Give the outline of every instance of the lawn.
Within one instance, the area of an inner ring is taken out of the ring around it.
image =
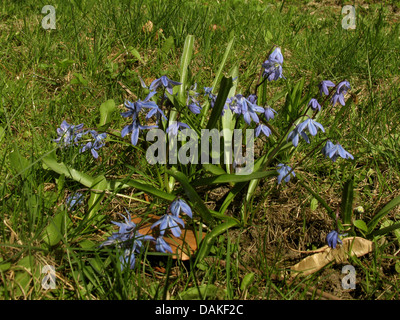
[[[399,300],[400,205],[400,137],[398,130],[400,119],[400,2],[355,1],[355,28],[349,28],[343,1],[288,1],[236,0],[216,1],[144,0],[4,1],[0,4],[0,299],[61,300],[181,300],[204,299],[235,300]],[[233,151],[235,163],[225,161],[232,155],[224,148],[232,144],[241,150],[246,163]],[[217,145],[208,162],[199,151]],[[246,133],[239,143],[223,131]],[[213,129],[221,135],[216,140],[200,139]],[[174,140],[174,132],[194,134],[197,142],[189,134],[182,140]],[[320,88],[321,81],[332,81],[325,94]],[[173,146],[179,151],[179,161],[171,161]],[[148,137],[158,127],[158,140]],[[177,121],[184,124],[181,128],[169,126]],[[308,105],[315,98],[321,107]],[[254,154],[247,153],[252,141]],[[158,146],[153,158],[147,155]],[[169,149],[162,149],[161,137]],[[243,170],[252,161],[250,172]]]

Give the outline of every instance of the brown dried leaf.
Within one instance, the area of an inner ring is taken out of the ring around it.
[[[372,252],[373,248],[373,242],[363,238],[359,237],[350,237],[342,240],[343,244],[333,249],[327,246],[321,248],[322,251],[307,257],[295,265],[291,267],[291,275],[295,276],[299,274],[306,276],[315,272],[321,269],[326,265],[333,261],[338,264],[340,264],[348,262],[347,258],[349,254],[353,256],[359,257],[371,252]]]
[[[153,29],[153,25],[152,21],[149,20],[146,22],[147,23],[143,25],[142,30],[144,32],[151,32]]]
[[[175,254],[172,256],[174,259],[189,260],[191,255],[193,255],[198,248],[195,231],[190,226],[186,225],[185,229],[182,230],[182,235],[178,238],[174,237],[170,232],[165,232],[164,240],[168,243]],[[146,235],[151,235],[155,238],[158,237],[158,228],[151,229],[151,225],[162,217],[150,214],[144,219],[138,216],[133,216],[132,220],[135,224],[139,226],[138,230],[141,234]],[[202,232],[200,241],[205,237],[205,233]]]

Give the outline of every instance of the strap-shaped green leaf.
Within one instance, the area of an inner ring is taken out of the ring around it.
[[[255,172],[248,175],[225,174],[223,174],[212,177],[200,179],[197,180],[192,183],[192,186],[196,186],[216,184],[229,183],[235,183],[246,182],[255,179],[260,179],[265,177],[277,175],[277,171],[275,170],[271,170],[273,171],[269,171]]]
[[[227,78],[223,77],[215,104],[213,108],[206,128],[210,130],[217,127],[216,126],[218,121],[221,117],[222,112],[231,88],[233,86],[233,82],[231,77]]]
[[[368,227],[369,232],[371,232],[377,225],[382,218],[387,214],[395,207],[400,204],[400,196],[397,197],[393,199],[389,202],[377,213],[374,216],[369,222],[367,225]]]

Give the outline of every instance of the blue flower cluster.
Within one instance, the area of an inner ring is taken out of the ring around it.
[[[180,82],[174,81],[165,76],[161,76],[160,78],[155,80],[148,87],[140,77],[142,87],[147,89],[150,91],[146,98],[143,101],[139,100],[136,102],[125,101],[125,107],[129,110],[120,114],[124,117],[132,119],[132,123],[124,127],[121,132],[121,137],[125,137],[128,133],[132,132],[131,137],[131,142],[133,145],[137,145],[140,131],[145,129],[158,128],[161,120],[169,121],[168,119],[159,105],[153,100],[159,88],[163,91],[163,96],[161,102],[161,106],[164,101],[168,101],[168,97],[165,93],[166,90],[171,95],[173,95],[173,87],[181,84]],[[200,93],[195,92],[196,88],[196,85],[188,91],[186,105],[191,112],[195,114],[200,114],[202,108],[197,98]],[[174,120],[166,130],[166,133],[173,136],[178,134],[178,131],[184,128],[190,128],[187,124]],[[139,116],[140,112],[144,109],[150,109],[146,115],[144,120],[149,121],[154,115],[155,117],[156,125],[147,126],[141,124]]]
[[[111,222],[119,227],[118,232],[113,232],[111,236],[99,246],[102,247],[112,245],[117,245],[125,251],[120,258],[122,268],[129,266],[132,270],[135,265],[135,253],[140,253],[143,248],[143,241],[150,241],[154,243],[157,251],[165,253],[173,253],[173,251],[169,244],[165,241],[164,237],[167,230],[170,230],[175,237],[179,238],[182,232],[178,224],[179,224],[183,227],[185,226],[184,221],[179,216],[182,212],[192,218],[192,211],[190,207],[183,199],[178,198],[172,202],[169,207],[170,214],[166,214],[151,226],[152,229],[159,225],[159,234],[156,239],[150,235],[143,235],[137,230],[137,226],[132,220],[129,212],[127,210],[127,216],[121,215],[124,218],[125,222],[117,222],[113,221]]]
[[[57,138],[52,141],[58,143],[62,147],[80,146],[79,152],[82,153],[86,151],[90,150],[93,157],[97,159],[99,157],[98,150],[105,145],[106,133],[101,133],[101,134],[94,130],[83,130],[83,124],[75,125],[68,124],[65,120],[61,123],[60,128],[57,128]]]
[[[287,141],[291,141],[294,147],[297,147],[301,136],[308,144],[310,140],[306,132],[306,129],[311,136],[315,136],[320,128],[321,132],[325,132],[324,128],[321,124],[310,118],[309,118],[296,126],[293,130],[288,133],[287,137]],[[333,91],[331,102],[333,106],[339,101],[341,105],[345,106],[344,96],[350,88],[349,82],[345,80],[339,83],[337,87],[335,85],[332,81],[327,80],[323,80],[319,85],[320,96],[324,95],[329,96],[330,94],[328,87],[333,87],[337,89]],[[334,163],[339,156],[345,159],[354,159],[354,157],[342,147],[339,143],[335,145],[328,139],[326,145],[322,148],[322,153],[325,157],[329,157]],[[278,171],[278,184],[280,183],[283,177],[286,177],[284,181],[289,182],[289,176],[287,166],[280,164],[280,168]],[[317,99],[313,98],[309,101],[308,105],[311,109],[318,112],[322,109]],[[294,175],[293,171],[290,172]]]

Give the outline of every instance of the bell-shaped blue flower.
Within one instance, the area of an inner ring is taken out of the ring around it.
[[[269,119],[274,119],[274,114],[278,114],[277,113],[274,109],[269,106],[268,106],[265,108],[264,115],[267,121],[271,120]]]
[[[329,87],[335,87],[335,85],[332,81],[328,80],[323,80],[319,85],[319,89],[321,97],[322,96],[324,92],[325,95],[329,95]]]
[[[267,77],[268,81],[275,81],[279,79],[280,78],[284,78],[282,72],[282,70],[283,56],[279,47],[277,47],[270,55],[266,61],[261,65],[264,69],[263,73],[263,77]]]
[[[259,123],[255,130],[255,136],[258,137],[262,131],[262,134],[263,132],[265,136],[269,137],[269,136],[271,133],[271,131],[269,127],[263,124]]]
[[[154,80],[150,85],[149,88],[151,91],[155,90],[159,87],[162,86],[166,89],[168,93],[173,94],[173,86],[179,85],[183,84],[182,83],[169,79],[166,75],[162,76],[158,79]]]
[[[329,157],[334,163],[340,155],[343,159],[354,159],[354,157],[342,147],[339,143],[335,145],[329,139],[324,147],[323,146],[322,152],[325,157]]]
[[[184,226],[184,221],[180,218],[178,216],[167,214],[165,214],[157,221],[151,226],[151,229],[159,225],[160,227],[160,235],[164,235],[165,231],[168,229],[170,229],[172,233],[175,237],[179,237],[181,234],[181,230],[178,224],[180,224],[183,228]]]
[[[334,106],[338,101],[342,106],[346,106],[345,105],[344,95],[348,92],[347,91],[351,89],[349,82],[345,80],[345,81],[340,82],[337,87],[336,91],[332,97],[331,100],[332,105]]]
[[[306,129],[308,129],[309,133],[313,136],[314,136],[317,134],[318,128],[324,132],[326,132],[325,131],[322,125],[319,123],[310,118],[309,118],[297,126],[300,132],[302,132]]]
[[[315,111],[316,110],[320,111],[321,110],[321,106],[315,98],[313,98],[309,101],[308,106],[312,107],[310,108]]]
[[[287,137],[287,141],[291,140],[294,147],[297,147],[299,140],[299,136],[302,136],[304,140],[308,143],[310,143],[310,141],[306,133],[302,131],[299,130],[299,126],[296,126],[295,129],[290,132],[289,133]]]
[[[178,130],[182,129],[180,128],[185,128],[190,129],[189,125],[186,124],[178,121],[173,121],[170,125],[166,130],[166,133],[170,135],[175,136],[178,134]]]
[[[334,249],[335,249],[338,243],[341,244],[342,244],[342,241],[339,236],[340,236],[338,232],[336,230],[332,230],[334,231],[329,232],[326,238],[326,243],[327,241],[328,246]]]
[[[166,253],[168,252],[173,253],[172,249],[168,243],[166,242],[162,236],[158,237],[157,237],[155,246],[157,251],[161,252]]]
[[[278,174],[279,174],[277,178],[278,184],[280,184],[282,180],[283,178],[285,182],[289,182],[290,180],[290,176],[291,174],[294,178],[296,176],[294,172],[290,166],[279,163],[281,164],[278,164],[279,169],[277,169]]]
[[[178,217],[180,214],[182,212],[189,216],[191,219],[192,217],[192,211],[189,205],[182,199],[178,198],[172,202],[170,206],[170,210],[173,215]]]

